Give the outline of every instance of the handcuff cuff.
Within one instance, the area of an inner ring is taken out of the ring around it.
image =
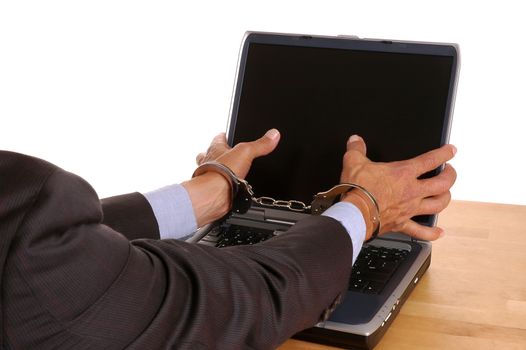
[[[292,208],[290,204],[297,203],[304,203],[297,201],[286,201],[274,200],[272,204],[266,204],[261,200],[269,197],[255,198],[251,185],[245,180],[238,177],[230,168],[225,165],[215,161],[210,161],[202,164],[194,171],[192,178],[203,174],[207,172],[214,172],[219,174],[225,178],[229,184],[230,188],[230,196],[232,204],[230,211],[237,214],[244,214],[249,210],[253,202],[266,206],[286,207],[294,211],[310,211],[312,215],[320,215],[334,203],[336,199],[349,192],[355,190],[359,190],[373,205],[375,212],[370,219],[375,227],[371,238],[366,241],[366,243],[376,238],[379,234],[381,225],[380,220],[380,211],[378,203],[373,195],[366,189],[362,186],[352,183],[341,183],[324,192],[320,192],[315,195],[310,206],[303,206],[300,210]],[[278,203],[290,203],[288,206]]]

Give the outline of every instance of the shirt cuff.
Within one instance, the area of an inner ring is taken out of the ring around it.
[[[152,208],[158,224],[161,239],[179,239],[187,236],[197,230],[197,224],[191,201],[187,191],[182,185],[174,184],[143,194],[148,201]]]
[[[362,246],[366,236],[366,223],[360,210],[354,205],[348,202],[338,202],[326,210],[322,215],[334,218],[342,224],[347,231],[352,241],[353,251],[353,257],[352,262],[355,262],[362,248]]]

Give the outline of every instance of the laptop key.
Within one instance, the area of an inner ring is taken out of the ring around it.
[[[377,247],[365,245],[360,253],[354,265],[349,284],[349,290],[366,293],[375,294],[380,293],[391,278],[400,264],[409,253],[409,251],[392,248]]]
[[[368,282],[367,286],[365,287],[363,291],[366,293],[373,294],[377,294],[382,290],[385,285],[385,283],[378,282],[374,282],[370,281],[372,282]]]
[[[240,245],[252,245],[269,239],[274,237],[274,231],[265,229],[259,229],[251,227],[247,227],[234,225],[225,225],[222,228],[222,232],[218,236],[218,240],[216,246],[220,248],[231,246]]]
[[[379,270],[382,272],[391,274],[392,273],[395,271],[399,264],[398,262],[390,261],[384,261],[381,266]]]

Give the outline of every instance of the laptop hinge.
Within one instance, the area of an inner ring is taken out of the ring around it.
[[[297,215],[297,213],[289,214],[291,213],[284,214],[284,211],[272,211],[271,209],[258,207],[252,207],[244,214],[237,214],[233,213],[231,217],[233,218],[244,219],[259,221],[263,221],[272,223],[285,225],[292,226],[299,219],[296,217],[288,217],[291,215]]]
[[[233,218],[252,219],[250,220],[264,221],[265,219],[265,209],[261,208],[254,207],[249,209],[246,213],[242,214],[240,214],[232,213],[231,217]]]
[[[264,217],[265,221],[280,224],[284,224],[290,226],[294,225],[298,221],[305,217],[311,214],[297,212],[288,210],[268,208],[263,209],[265,212]]]
[[[282,224],[291,226],[294,225],[295,222],[290,221],[282,220],[267,218],[266,217],[265,221],[274,223],[278,224]]]

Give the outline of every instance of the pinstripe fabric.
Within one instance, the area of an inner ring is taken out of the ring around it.
[[[160,239],[160,234],[154,213],[151,208],[150,204],[141,193],[134,193],[107,198],[101,200],[103,214],[103,223],[120,233],[126,236],[130,240],[142,238]]]
[[[347,233],[336,220],[326,217],[312,217],[296,225],[287,233],[277,238],[255,246],[218,249],[172,240],[138,239],[130,241],[126,238],[157,237],[156,221],[149,221],[154,233],[143,235],[133,231],[135,224],[143,230],[149,225],[135,215],[126,216],[119,209],[119,220],[103,215],[100,202],[92,188],[80,178],[39,160],[6,152],[0,152],[0,238],[2,337],[6,349],[237,349],[272,349],[299,330],[313,325],[346,287],[351,268],[352,245]],[[141,206],[145,217],[153,217],[148,202],[133,194],[119,199],[135,199],[134,209],[129,206],[130,213],[137,213]],[[123,234],[104,224],[103,220],[120,229]]]

